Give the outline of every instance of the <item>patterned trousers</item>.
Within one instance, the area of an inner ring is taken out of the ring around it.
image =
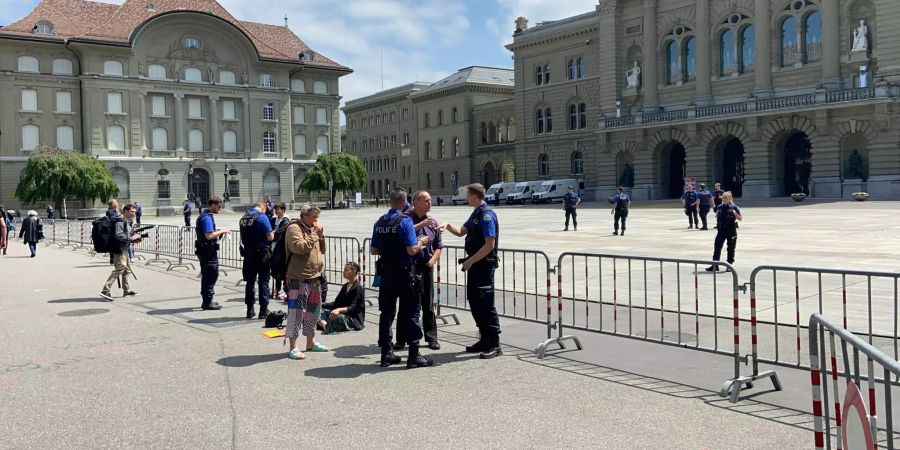
[[[288,311],[286,319],[285,336],[290,339],[294,339],[300,336],[302,327],[302,336],[315,337],[316,324],[321,314],[321,284],[318,279],[304,281],[294,280],[288,280]]]

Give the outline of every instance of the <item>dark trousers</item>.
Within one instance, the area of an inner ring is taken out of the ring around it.
[[[727,252],[726,261],[730,264],[734,263],[737,235],[735,234],[730,236],[720,231],[717,234],[715,239],[713,260],[717,261],[721,261],[721,253],[723,245],[727,242]]]
[[[379,335],[378,344],[384,354],[389,352],[392,346],[392,325],[396,314],[399,326],[406,330],[404,336],[406,344],[417,347],[422,336],[422,331],[418,324],[419,318],[419,302],[415,294],[412,271],[399,269],[389,274],[381,274],[381,284],[379,288],[378,303],[380,313],[379,324]],[[399,314],[397,309],[398,305],[399,298]]]
[[[185,227],[190,227],[191,225],[191,216],[187,214],[185,214],[184,217]]]
[[[565,226],[567,229],[569,225],[570,215],[572,220],[574,228],[578,229],[577,228],[577,212],[576,208],[572,208],[566,207],[565,210]]]
[[[268,305],[270,297],[270,264],[261,251],[257,251],[246,249],[243,261],[242,272],[243,278],[246,283],[245,288],[245,304],[252,307],[255,303],[257,284],[259,289],[259,303],[261,309],[266,309]]]
[[[619,223],[621,220],[621,230],[624,232],[626,228],[627,211],[624,211],[616,209],[614,215],[614,230],[617,231],[620,229]]]
[[[138,225],[141,225],[141,215],[137,215],[135,216],[136,220],[136,224]]]
[[[495,345],[499,344],[499,336],[501,332],[498,313],[495,306],[494,275],[495,269],[493,265],[485,262],[478,262],[468,271],[467,282],[467,298],[472,315],[480,331],[482,340]]]
[[[219,276],[219,264],[217,252],[213,250],[201,252],[198,255],[201,273],[201,291],[202,305],[211,305],[214,295],[214,288]]]
[[[435,307],[433,301],[433,290],[434,270],[423,263],[415,265],[415,273],[421,277],[422,283],[422,287],[419,293],[419,300],[421,311],[421,320],[425,342],[430,343],[437,340],[437,328],[435,311]],[[405,329],[398,320],[397,329],[397,342],[402,343],[406,342],[405,333]]]
[[[700,208],[699,215],[702,222],[702,228],[707,228],[707,216],[710,211],[710,207],[708,206],[704,207],[702,205]]]
[[[699,227],[700,222],[699,220],[698,211],[696,207],[691,206],[689,207],[685,207],[685,213],[688,217],[689,221],[689,227],[695,226]]]

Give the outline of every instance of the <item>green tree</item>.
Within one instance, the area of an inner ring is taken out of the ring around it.
[[[63,217],[67,217],[65,198],[72,198],[107,201],[118,193],[118,188],[107,167],[103,162],[88,155],[43,146],[36,149],[30,154],[25,169],[16,189],[15,196],[25,203],[34,203],[44,199],[52,199],[58,208],[61,204]]]
[[[347,192],[357,191],[365,187],[367,180],[367,172],[361,161],[355,156],[345,153],[332,153],[319,156],[314,167],[308,171],[299,186],[298,191],[313,192],[329,191],[329,181],[333,182],[330,194],[331,204],[334,205],[336,191]]]

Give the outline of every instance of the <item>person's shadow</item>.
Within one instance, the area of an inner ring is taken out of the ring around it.
[[[272,362],[286,358],[286,353],[274,353],[276,354],[258,355],[244,355],[223,357],[216,361],[221,366],[237,368],[253,366],[253,365]]]
[[[403,359],[401,363],[384,368],[379,366],[379,351],[377,347],[371,346],[351,346],[346,354],[353,354],[352,358],[363,360],[362,356],[372,354],[368,361],[346,365],[313,368],[305,371],[305,375],[317,378],[332,379],[343,379],[358,378],[364,375],[375,375],[400,370],[406,370],[407,358],[405,352],[398,353]],[[442,365],[479,358],[478,354],[452,353],[439,353],[429,354],[427,348],[423,348],[423,353],[434,361],[434,366],[421,368],[415,370],[432,370]],[[336,357],[341,348],[333,350]]]

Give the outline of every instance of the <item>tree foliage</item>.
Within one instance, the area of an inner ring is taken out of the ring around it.
[[[106,201],[118,194],[118,188],[105,164],[89,155],[42,146],[32,151],[15,192],[16,197],[25,203],[33,203],[45,199],[51,199],[59,206],[65,198]]]
[[[353,155],[345,153],[333,153],[319,156],[314,167],[309,170],[300,184],[298,191],[304,191],[308,193],[315,192],[328,191],[328,182],[333,181],[333,193],[339,191],[348,192],[362,190],[367,182],[367,172],[361,161]]]

